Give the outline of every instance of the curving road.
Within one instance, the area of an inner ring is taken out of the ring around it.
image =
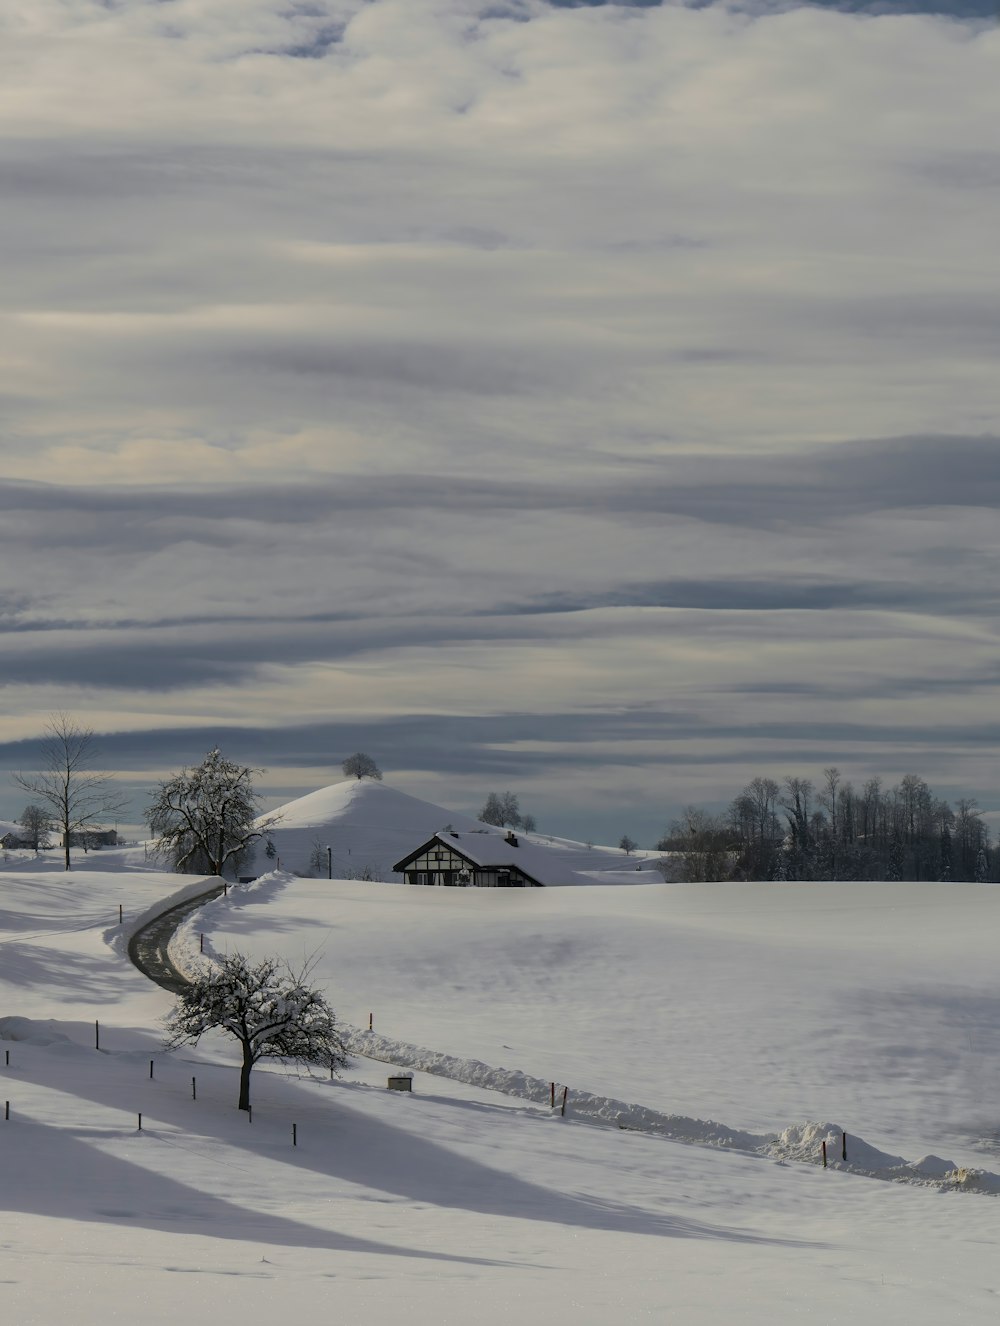
[[[221,883],[161,913],[134,934],[128,944],[128,958],[148,978],[174,994],[181,992],[190,982],[169,958],[168,946],[175,930],[187,917],[205,903],[221,895],[226,886]]]

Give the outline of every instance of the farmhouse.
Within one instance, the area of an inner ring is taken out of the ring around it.
[[[34,842],[26,831],[11,830],[5,833],[0,839],[0,847],[6,850],[30,849],[34,848]]]
[[[443,830],[393,866],[394,872],[404,875],[406,882],[412,885],[473,887],[541,887],[551,883],[563,884],[575,881],[575,872],[545,858],[553,855],[537,847],[522,844],[513,832],[502,835],[487,830],[462,832]]]

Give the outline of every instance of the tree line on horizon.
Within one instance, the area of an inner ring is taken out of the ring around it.
[[[896,785],[886,786],[878,775],[868,778],[859,789],[834,766],[824,769],[820,782],[792,775],[779,782],[767,777],[754,777],[724,811],[716,813],[688,804],[657,844],[657,850],[678,854],[682,878],[689,881],[754,880],[915,880],[985,882],[998,880],[1000,851],[991,844],[989,829],[975,798],[959,798],[954,805],[936,795],[921,776],[907,773]]]

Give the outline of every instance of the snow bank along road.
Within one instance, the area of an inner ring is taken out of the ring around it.
[[[995,1195],[1000,1194],[1000,1174],[960,1166],[933,1154],[913,1161],[885,1152],[854,1135],[848,1138],[839,1124],[800,1122],[773,1133],[759,1134],[731,1128],[713,1121],[671,1114],[626,1101],[567,1087],[568,1107],[574,1119],[662,1137],[691,1144],[730,1149],[781,1160],[817,1164],[826,1163],[833,1168],[883,1180]],[[430,1073],[541,1105],[551,1104],[554,1085],[556,1108],[561,1108],[563,1084],[553,1084],[516,1070],[493,1067],[477,1060],[460,1058],[349,1026],[342,1029],[349,1052],[376,1061]],[[193,917],[205,904],[221,898],[224,886],[220,885],[174,904],[147,921],[132,936],[127,949],[132,962],[152,980],[174,992],[181,990],[202,958]],[[209,942],[208,957],[214,956]]]
[[[133,964],[152,981],[173,993],[179,993],[189,982],[183,973],[174,965],[169,953],[170,941],[178,927],[205,903],[223,895],[226,885],[219,884],[163,911],[137,929],[128,941],[128,955]]]

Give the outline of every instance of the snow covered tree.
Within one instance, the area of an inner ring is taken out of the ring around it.
[[[278,822],[277,817],[259,818],[258,799],[253,788],[253,776],[261,771],[227,761],[215,747],[197,768],[185,770],[161,786],[145,816],[157,843],[157,849],[170,855],[177,872],[222,875],[228,864],[237,862],[250,846]]]
[[[529,833],[537,831],[537,822],[535,817],[530,814],[521,815],[520,826],[523,831]]]
[[[70,716],[62,712],[52,715],[45,729],[46,736],[41,745],[41,768],[35,772],[18,772],[11,775],[15,784],[39,799],[50,810],[52,826],[63,836],[64,868],[70,870],[70,849],[73,836],[84,830],[95,828],[110,818],[117,818],[127,804],[127,798],[116,791],[113,781],[108,774],[94,771],[90,766],[96,755],[96,738],[92,729],[80,725]]]
[[[343,761],[342,768],[345,777],[353,776],[359,780],[366,778],[381,781],[383,776],[376,763],[372,757],[362,752],[357,752]]]
[[[307,987],[308,970],[296,973],[272,957],[253,963],[241,953],[233,953],[217,964],[207,968],[179,995],[177,1004],[164,1020],[169,1048],[196,1043],[204,1033],[215,1028],[233,1037],[240,1044],[242,1055],[238,1109],[250,1109],[250,1077],[253,1066],[263,1058],[320,1065],[334,1072],[347,1064],[347,1058],[331,1007],[319,991]]]
[[[478,817],[481,822],[500,827],[520,827],[524,824],[520,810],[518,796],[509,790],[501,794],[490,792]]]
[[[41,849],[49,847],[48,835],[52,825],[52,816],[42,808],[34,804],[28,804],[17,821],[24,830],[24,839],[36,853]]]
[[[479,821],[500,828],[503,824],[503,810],[501,800],[498,794],[491,792],[479,814]]]

